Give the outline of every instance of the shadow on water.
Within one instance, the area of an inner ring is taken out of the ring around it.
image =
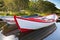
[[[56,25],[57,28],[56,31],[44,39],[45,40],[60,40],[60,30],[59,32],[60,28],[60,22],[57,22]]]
[[[19,40],[37,40],[37,39],[39,40],[45,38],[44,40],[50,39],[50,37],[53,37],[52,34],[54,35],[54,34],[56,34],[56,36],[58,35],[56,33],[60,33],[58,31],[59,30],[59,27],[60,26],[59,23],[56,23],[56,25],[54,24],[48,27],[45,27],[45,28],[39,29],[40,30],[32,31],[33,32],[27,33],[25,34],[25,33],[22,33],[20,35],[17,35],[18,36]],[[4,37],[8,39],[9,38],[12,40],[11,38],[13,38],[13,40],[15,40],[16,33],[18,33],[19,31],[15,29],[13,31],[10,31],[9,33],[6,33],[6,34],[2,34],[2,37],[1,38],[4,38]],[[56,26],[57,26],[57,30],[54,33],[52,33],[56,29]],[[51,36],[49,37],[48,35],[51,34]],[[11,35],[15,35],[15,36],[11,36]],[[7,36],[4,36],[4,35],[7,35]],[[9,36],[11,36],[10,38]],[[12,26],[15,27],[15,26]],[[55,38],[56,39],[57,37]],[[11,29],[11,28],[10,28]],[[18,31],[18,32],[17,31]],[[52,34],[51,34],[52,33]],[[47,36],[48,36],[48,37]],[[55,36],[54,36],[55,37]],[[47,38],[46,38],[47,37]],[[58,38],[59,38],[59,37]]]

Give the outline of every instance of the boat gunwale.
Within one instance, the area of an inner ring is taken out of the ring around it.
[[[18,18],[18,19],[30,21],[34,22],[45,23],[51,23],[55,21],[54,19],[48,19],[50,20],[54,20],[50,22],[45,21],[47,20],[38,19],[30,18],[26,18],[14,16],[15,18],[14,19]]]

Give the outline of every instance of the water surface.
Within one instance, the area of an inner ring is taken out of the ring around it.
[[[56,26],[57,28],[54,32],[44,39],[45,40],[60,40],[60,23],[56,23]],[[15,35],[5,36],[2,34],[1,35],[1,30],[0,33],[0,40],[18,40],[17,36],[16,38]]]
[[[43,40],[60,40],[60,23],[56,23],[56,25],[57,29],[50,35]]]

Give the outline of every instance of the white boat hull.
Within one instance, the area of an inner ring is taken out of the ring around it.
[[[4,22],[7,22],[7,24],[16,24],[14,20],[14,17],[12,16],[5,16],[2,18]]]
[[[8,24],[16,24],[14,20],[14,18],[6,18],[2,20]]]
[[[30,30],[34,30],[39,29],[45,27],[46,27],[55,23],[58,17],[55,15],[49,15],[51,16],[47,16],[44,20],[43,17],[33,18],[23,18],[15,16],[14,17],[15,21],[20,31],[23,32]],[[49,19],[46,19],[47,18]]]
[[[39,22],[35,22],[31,21],[33,22],[29,21],[20,19],[17,19],[18,25],[19,23],[20,28],[22,28],[26,29],[24,28],[29,29],[33,29],[33,30],[42,28],[53,24],[54,23],[56,22],[49,23],[45,23]]]

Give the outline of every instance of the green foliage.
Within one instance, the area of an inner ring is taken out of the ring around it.
[[[4,11],[5,8],[5,11],[14,11],[12,12],[18,11],[19,13],[20,10],[28,8],[28,4],[29,0],[3,0],[2,4],[4,1],[4,8],[0,9]]]
[[[30,7],[31,10],[37,12],[53,12],[58,9],[54,6],[56,5],[52,3],[47,1],[39,1],[37,2],[32,4]]]
[[[4,5],[1,9],[0,7],[0,11],[4,11],[9,12],[7,11],[15,12],[17,16],[18,15],[34,15],[36,13],[40,14],[45,13],[51,13],[56,12],[57,8],[56,9],[55,4],[52,3],[47,1],[39,0],[38,0],[35,2],[27,0],[1,0],[0,3],[1,1]],[[11,13],[13,14],[8,13],[10,14],[6,14],[9,15],[13,16],[15,14]],[[21,10],[26,10],[23,12],[21,12]]]

